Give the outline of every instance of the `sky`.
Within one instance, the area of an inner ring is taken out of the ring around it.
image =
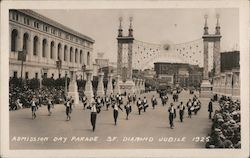
[[[97,9],[65,10],[33,10],[68,27],[74,30],[95,39],[94,47],[95,57],[98,52],[104,52],[104,58],[107,58],[116,63],[117,51],[117,40],[116,40],[119,24],[119,17],[123,17],[123,21],[122,23],[124,36],[128,34],[129,21],[129,17],[133,17],[134,38],[140,41],[158,44],[164,43],[165,41],[169,41],[174,44],[183,43],[199,39],[202,37],[204,24],[204,15],[208,15],[208,21],[209,33],[214,33],[216,24],[216,15],[219,14],[220,16],[221,36],[222,34],[221,43],[221,52],[232,50],[239,49],[239,14],[238,9],[233,9],[229,8],[225,9],[180,9]]]

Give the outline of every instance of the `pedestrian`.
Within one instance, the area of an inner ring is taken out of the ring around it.
[[[209,118],[210,120],[212,116],[213,108],[212,99],[211,99],[208,106]]]
[[[180,104],[177,108],[179,109],[179,113],[180,121],[183,122],[183,119],[185,107],[183,104],[183,102],[180,102]]]
[[[69,121],[71,118],[70,114],[71,106],[71,102],[70,98],[68,98],[65,103],[66,111],[66,117],[67,115],[66,121]]]
[[[143,106],[144,112],[146,112],[146,110],[148,107],[146,96],[144,96],[143,103],[142,102]]]
[[[153,96],[151,100],[152,106],[154,110],[156,105],[157,105],[157,101],[154,95]]]
[[[51,95],[48,99],[48,103],[47,107],[48,111],[48,115],[51,116],[52,112],[51,113],[52,101]]]
[[[170,128],[173,129],[174,125],[174,121],[173,123],[175,116],[176,118],[176,110],[173,105],[173,103],[171,103],[169,109],[168,108],[169,116],[169,120]]]
[[[83,105],[83,109],[84,111],[87,104],[87,97],[84,95],[83,94],[82,101]]]
[[[192,102],[190,98],[186,105],[188,109],[188,117],[191,118],[192,114],[192,108],[191,110],[192,106]]]
[[[35,113],[37,109],[35,99],[35,97],[33,97],[31,101],[31,105],[32,115],[32,119],[35,119],[36,117],[36,113]]]
[[[139,115],[141,114],[141,111],[143,108],[142,102],[139,96],[137,103],[137,104]]]
[[[119,110],[118,112],[119,108],[122,112],[123,111],[119,104],[119,101],[116,102],[115,101],[113,107],[112,105],[113,109],[113,114],[115,126],[117,123],[117,119],[119,114]]]
[[[132,108],[129,101],[128,101],[126,105],[125,104],[124,108],[126,111],[126,120],[128,120],[128,117],[131,112],[132,112]]]

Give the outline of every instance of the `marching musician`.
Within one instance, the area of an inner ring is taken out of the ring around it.
[[[83,109],[84,111],[87,104],[87,97],[84,95],[83,94],[82,101],[83,105]]]
[[[132,112],[132,108],[129,101],[128,101],[126,105],[125,104],[124,108],[126,111],[126,120],[128,120],[128,115]]]
[[[145,95],[142,103],[143,105],[144,112],[146,112],[146,110],[148,106],[146,97]]]
[[[137,103],[137,104],[139,115],[141,114],[141,111],[143,107],[142,102],[139,96]]]
[[[151,100],[152,106],[154,110],[156,105],[157,105],[157,101],[154,95],[153,96]]]
[[[114,103],[112,107],[113,107],[113,114],[115,125],[117,124],[117,119],[119,114],[119,110],[118,112],[119,108],[122,112],[123,111],[119,104],[119,101],[118,101],[114,102]]]
[[[191,118],[192,112],[191,107],[192,109],[192,102],[190,98],[186,105],[188,109],[188,117]]]
[[[177,108],[179,109],[179,113],[180,121],[183,122],[183,119],[185,107],[183,104],[183,102],[180,102],[180,104]]]

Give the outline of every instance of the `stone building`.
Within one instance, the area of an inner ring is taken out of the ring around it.
[[[84,76],[82,68],[83,64],[90,68],[92,66],[92,62],[93,48],[94,40],[91,38],[73,30],[57,22],[39,14],[31,10],[9,10],[9,46],[10,50],[9,59],[9,77],[21,77],[21,62],[18,58],[18,51],[26,51],[26,60],[23,64],[23,78],[29,79],[33,78],[52,77],[56,78],[60,77],[64,77],[66,73],[69,74],[69,70],[72,68],[76,69],[77,78],[79,79]],[[61,62],[61,67],[59,68],[56,64]]]

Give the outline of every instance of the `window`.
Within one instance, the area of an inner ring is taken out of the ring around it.
[[[11,51],[17,51],[17,39],[18,31],[15,29],[14,29],[11,34]]]
[[[42,57],[46,57],[46,50],[47,40],[45,39],[43,39],[42,46]]]
[[[28,33],[25,33],[23,37],[23,50],[27,50],[28,46],[28,37],[29,37]]]
[[[54,57],[54,41],[52,41],[50,47],[50,58],[53,59]]]
[[[31,24],[29,23],[29,19],[27,19],[27,25]]]
[[[18,14],[16,14],[16,21],[18,21]]]
[[[90,53],[88,51],[87,56],[87,65],[90,65]]]
[[[60,38],[61,36],[61,32],[59,30],[58,35]]]
[[[78,57],[78,49],[75,49],[75,63],[78,63],[78,59],[77,61]]]
[[[82,61],[83,55],[82,54],[82,50],[80,50],[80,64],[82,64],[82,63],[83,59]]]
[[[30,73],[26,72],[25,73],[25,79],[28,79],[29,78],[28,75]]]
[[[35,75],[35,79],[38,79],[38,73],[36,71]]]
[[[33,55],[36,56],[38,52],[38,37],[36,36],[34,37],[33,46]]]
[[[67,46],[65,44],[64,49],[64,61],[67,61],[67,55],[68,57],[67,52]]]
[[[13,78],[17,78],[17,71],[14,71],[13,76]]]
[[[73,56],[73,48],[71,46],[70,51],[70,62],[72,62]]]
[[[58,60],[61,59],[62,59],[61,52],[61,44],[59,42],[58,47],[58,52],[57,50],[58,55],[57,56]]]
[[[44,73],[43,76],[45,78],[47,78],[47,73]]]

